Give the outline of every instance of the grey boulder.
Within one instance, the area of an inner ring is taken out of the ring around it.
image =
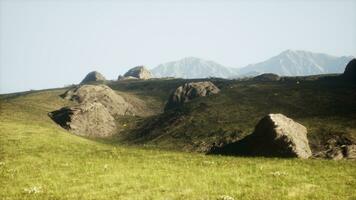
[[[55,122],[64,128],[77,135],[91,137],[106,137],[110,136],[114,134],[116,129],[115,119],[111,115],[107,109],[102,104],[97,102],[91,103],[86,103],[75,106],[62,108],[56,111],[50,112],[49,115]]]
[[[93,72],[88,73],[84,79],[82,80],[80,84],[84,84],[92,82],[103,81],[105,81],[106,80],[104,76],[100,73],[96,71],[91,71]]]
[[[144,66],[138,66],[131,69],[124,74],[124,76],[119,76],[119,80],[132,79],[142,79],[144,80],[153,78],[153,76],[151,72]]]
[[[211,82],[209,81],[205,81],[203,82],[193,82],[184,84],[184,85],[179,87],[171,94],[165,107],[165,110],[169,110],[180,106],[189,101],[198,97],[203,97],[212,95],[216,94],[220,92],[220,89]]]
[[[258,124],[257,124],[253,133],[238,141],[221,147],[214,148],[213,147],[209,153],[214,154],[241,155],[246,156],[255,156],[278,157],[295,157],[304,159],[309,158],[312,154],[307,137],[307,130],[304,126],[281,114],[269,114],[261,119]]]
[[[81,85],[68,90],[63,94],[61,96],[66,99],[74,101],[79,103],[92,102],[100,102],[113,116],[126,115],[135,115],[136,112],[133,106],[129,103],[121,96],[119,95],[113,90],[109,87],[105,85]]]

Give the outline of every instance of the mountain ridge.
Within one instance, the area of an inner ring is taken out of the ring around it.
[[[244,67],[237,70],[240,75],[254,71],[260,73],[274,73],[283,76],[301,76],[322,74],[335,73],[342,73],[344,70],[346,65],[354,56],[335,56],[323,53],[317,53],[308,51],[298,50],[294,50],[288,49],[275,56],[272,57],[264,61],[253,64],[250,64]]]
[[[235,68],[222,65],[217,62],[194,57],[186,57],[180,60],[163,63],[152,69],[152,73],[157,77],[195,78],[219,77],[222,78],[234,78],[254,76],[264,73],[274,73],[283,76],[302,76],[333,73],[342,73],[344,70],[346,65],[354,56],[335,56],[323,53],[317,53],[309,51],[288,49],[282,52],[277,55],[263,61],[245,66],[241,68]]]
[[[159,65],[151,70],[155,77],[166,77],[189,78],[200,78],[215,77],[227,78],[233,73],[231,69],[220,64],[214,61],[208,60],[203,59],[195,57],[186,57],[179,60],[165,63]]]

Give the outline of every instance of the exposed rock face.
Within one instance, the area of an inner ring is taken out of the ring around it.
[[[356,145],[354,144],[350,144],[352,145],[344,145],[340,147],[334,147],[325,152],[325,157],[331,159],[335,160],[348,159],[356,159]]]
[[[326,158],[335,160],[346,159],[356,159],[356,146],[355,141],[352,137],[336,135],[326,141],[325,146],[322,150],[317,151],[315,155],[317,157]]]
[[[347,80],[351,81],[356,82],[356,59],[352,59],[347,65],[343,74],[342,77]]]
[[[67,91],[63,94],[61,96],[66,99],[78,102],[78,103],[93,102],[99,102],[109,111],[112,116],[125,115],[133,115],[136,113],[134,108],[132,105],[125,101],[125,99],[119,95],[109,87],[105,85],[83,85],[76,87]]]
[[[65,107],[59,110],[49,113],[49,116],[57,123],[64,128],[69,130],[75,134],[83,136],[96,137],[106,137],[111,135],[115,133],[116,127],[114,119],[107,109],[100,103],[96,102],[90,103],[86,102],[77,106],[69,107]]]
[[[277,74],[269,73],[266,73],[259,75],[253,78],[253,80],[260,81],[276,81],[280,80],[280,78]]]
[[[345,157],[349,159],[356,159],[356,145],[354,144],[352,145],[347,145],[345,148]]]
[[[143,80],[153,78],[153,76],[152,74],[146,67],[142,66],[138,66],[131,69],[127,72],[125,73],[123,77],[119,77],[119,79],[145,79]]]
[[[215,86],[212,82],[208,81],[203,81],[205,82],[197,82],[187,83],[182,86],[178,87],[170,96],[168,101],[165,107],[165,110],[167,110],[178,107],[191,100],[198,97],[202,97],[211,95],[216,94],[220,92],[219,88]]]
[[[240,155],[257,156],[280,157],[296,157],[305,159],[310,157],[312,155],[307,138],[307,130],[304,126],[281,114],[270,114],[263,118],[262,118],[256,126],[254,132],[241,140],[221,147],[214,148],[208,153],[217,154]]]
[[[106,80],[104,76],[100,73],[96,71],[94,71],[89,73],[88,73],[84,79],[82,80],[81,84],[83,84],[91,82],[100,81],[104,81]]]
[[[63,98],[77,102],[79,104],[69,107],[65,107],[59,110],[49,113],[49,116],[57,123],[61,126],[78,135],[93,137],[106,137],[114,134],[116,130],[115,117],[123,115],[135,115],[136,111],[132,105],[106,85],[83,85],[70,89],[61,95]]]

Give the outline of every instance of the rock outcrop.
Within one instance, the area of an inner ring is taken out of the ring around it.
[[[213,147],[209,153],[214,154],[241,155],[246,156],[256,156],[279,157],[294,157],[306,159],[312,155],[307,137],[307,130],[304,126],[281,114],[270,114],[263,118],[262,118],[256,126],[253,133],[238,141],[221,147],[214,148]]]
[[[86,102],[86,103],[71,107],[65,107],[59,110],[55,111],[49,113],[49,116],[57,123],[64,128],[67,129],[77,135],[92,137],[106,137],[111,135],[115,133],[116,127],[115,121],[113,117],[105,107],[100,103],[96,102],[90,103]]]
[[[84,84],[92,82],[100,81],[104,81],[106,80],[104,76],[100,73],[96,71],[91,71],[93,72],[88,73],[84,79],[82,80],[80,84]]]
[[[280,78],[277,74],[269,73],[266,73],[259,75],[253,78],[253,80],[260,81],[279,81],[280,79]]]
[[[211,95],[216,94],[220,92],[220,89],[213,84],[213,83],[209,81],[206,81],[202,82],[195,82],[187,83],[182,86],[179,87],[171,94],[165,107],[165,110],[169,110],[178,107],[191,100],[198,97],[202,97]]]
[[[342,76],[344,79],[349,81],[356,82],[356,59],[352,59],[347,65],[344,72]]]
[[[352,159],[356,159],[356,144],[351,144],[353,145],[347,145],[345,148],[345,158]]]
[[[116,129],[115,118],[119,116],[128,115],[135,115],[136,111],[132,105],[106,85],[80,85],[67,91],[60,97],[77,102],[77,105],[62,108],[59,110],[49,113],[49,116],[57,123],[64,128],[78,135],[93,137],[106,137],[115,133]]]
[[[119,76],[119,80],[128,79],[142,79],[144,80],[153,78],[153,76],[152,74],[146,67],[142,66],[138,66],[131,69],[124,74],[124,76]]]
[[[109,87],[105,85],[83,85],[70,89],[60,96],[69,100],[75,101],[79,103],[92,102],[99,102],[109,111],[112,116],[125,115],[134,115],[136,112],[133,106],[129,103],[122,97],[119,95]]]
[[[356,146],[355,139],[352,137],[345,135],[332,135],[324,142],[322,142],[323,146],[319,146],[314,155],[315,157],[331,159],[335,160],[348,159],[356,159]]]

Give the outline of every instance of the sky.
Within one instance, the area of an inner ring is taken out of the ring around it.
[[[214,61],[229,67],[242,67],[248,64],[260,62],[278,54],[286,49],[305,50],[340,56],[356,56],[356,0],[243,0],[239,1],[227,0],[109,0],[0,0],[0,93],[7,93],[37,89],[60,87],[81,81],[88,72],[95,70],[99,71],[108,79],[115,79],[132,67],[142,65],[152,68],[159,64],[192,56]]]

